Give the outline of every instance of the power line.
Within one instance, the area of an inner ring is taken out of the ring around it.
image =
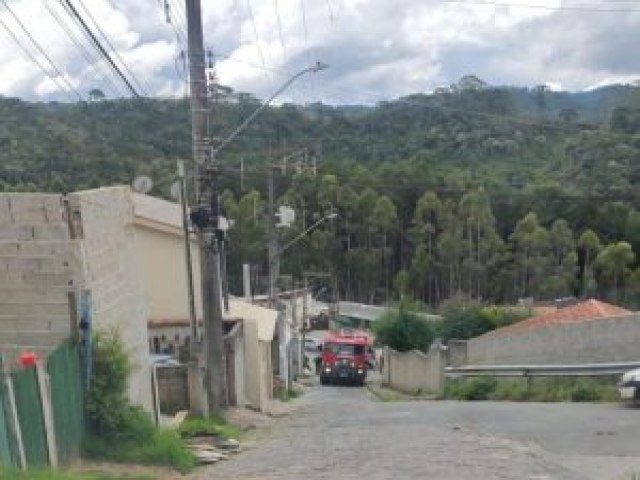
[[[54,19],[74,45],[78,48],[85,59],[94,70],[110,87],[116,96],[121,96],[122,92],[115,84],[112,79],[98,68],[99,60],[96,59],[87,48],[62,19],[52,6],[49,4],[49,0],[41,0],[49,13]]]
[[[483,5],[503,7],[547,10],[550,11],[566,11],[589,12],[617,13],[636,12],[640,12],[640,9],[634,9],[612,8],[608,7],[602,8],[594,8],[590,6],[555,6],[535,4],[530,4],[508,3],[480,0],[444,0],[444,3],[451,3],[477,5]]]
[[[275,8],[277,23],[279,38],[282,48],[283,52],[283,56],[285,55],[286,49],[285,45],[282,25],[280,13],[279,8],[279,0],[274,0],[274,4]]]
[[[327,7],[329,12],[330,20],[330,22],[333,26],[334,21],[334,17],[333,8],[331,4],[331,0],[326,0]]]
[[[170,4],[169,0],[164,0],[164,4],[163,6],[165,13],[166,17],[166,21],[172,28],[176,35],[177,42],[180,48],[185,49],[186,47],[186,42],[184,33],[183,28],[179,24],[180,20],[177,13],[175,13],[176,9],[175,5],[172,1]]]
[[[505,120],[509,120],[516,124],[546,128],[551,128],[564,131],[572,132],[576,132],[576,126],[562,125],[546,121],[541,121],[534,119],[505,114],[495,114],[462,108],[450,107],[443,105],[428,104],[407,98],[390,99],[382,96],[377,96],[371,92],[360,88],[347,86],[342,89],[349,90],[367,98],[371,101],[377,103],[381,102],[398,103],[420,106],[429,109],[474,115],[489,118]],[[264,67],[251,62],[246,61],[233,58],[230,54],[213,54],[220,59],[240,63],[254,68],[263,70],[283,76],[290,76],[290,73],[284,70],[271,67]],[[339,89],[325,86],[323,88],[330,91],[338,92]]]
[[[22,43],[18,37],[11,31],[4,21],[0,15],[0,25],[2,25],[5,30],[20,47],[30,60],[39,67],[40,70],[55,83],[59,90],[69,98],[69,99],[74,100],[74,97],[58,82],[58,78],[50,74],[50,73],[38,60]]]
[[[466,187],[443,187],[427,181],[414,179],[406,182],[391,182],[379,179],[368,181],[359,181],[349,177],[339,175],[334,172],[329,174],[336,177],[340,183],[339,187],[344,186],[367,188],[390,191],[405,191],[409,189],[420,189],[420,191],[431,191],[442,194],[462,194],[476,191],[480,188],[489,186],[482,183]],[[628,195],[617,195],[592,192],[570,192],[565,189],[561,194],[562,199],[627,199]],[[507,198],[528,197],[537,193],[533,191],[514,190],[509,192],[484,191],[488,198]],[[264,170],[243,170],[235,168],[222,167],[225,174],[234,175],[252,176],[259,180],[264,177]],[[551,187],[559,185],[531,184],[526,184],[527,188],[532,190]],[[321,181],[322,175],[308,175],[309,180]],[[510,189],[515,187],[509,184]]]
[[[251,0],[247,0],[247,4],[250,20],[251,21],[255,38],[256,44],[263,67],[266,67],[265,58],[262,49],[255,19],[251,3]]]
[[[59,0],[64,1],[69,8],[69,10],[73,16],[80,24],[84,30],[89,36],[100,53],[109,63],[113,70],[115,71],[125,84],[134,97],[138,98],[140,96],[129,80],[115,63],[109,54],[104,48],[98,39],[77,10],[70,0]]]
[[[5,0],[0,0],[12,17],[27,36],[32,44],[47,61],[65,85],[77,96],[80,101],[83,101],[83,98],[79,91],[70,83],[49,56],[31,34],[26,27]],[[30,53],[30,58],[34,59],[34,58]],[[49,74],[50,78],[52,78]]]
[[[86,13],[89,18],[93,23],[107,45],[111,50],[115,56],[123,66],[135,83],[139,89],[144,95],[148,97],[149,95],[142,84],[131,70],[128,65],[119,54],[118,50],[114,47],[109,38],[94,17],[89,9],[85,4],[83,0],[78,0],[80,5]],[[69,0],[65,0],[68,2],[69,4]]]

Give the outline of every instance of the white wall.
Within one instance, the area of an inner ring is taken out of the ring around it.
[[[141,277],[141,263],[135,247],[135,240],[131,194],[129,186],[103,188],[75,193],[70,196],[74,203],[80,210],[82,229],[85,282],[92,294],[94,326],[99,329],[117,329],[127,347],[135,369],[130,377],[129,392],[131,401],[152,411],[151,370],[147,332],[148,310],[145,301]]]

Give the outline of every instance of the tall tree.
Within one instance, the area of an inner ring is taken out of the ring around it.
[[[598,255],[595,261],[595,265],[597,269],[599,283],[604,287],[612,287],[612,297],[619,302],[622,298],[621,293],[626,279],[630,272],[630,267],[635,260],[635,255],[631,246],[628,242],[623,241],[607,245]]]

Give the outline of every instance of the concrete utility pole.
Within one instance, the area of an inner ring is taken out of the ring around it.
[[[187,210],[187,197],[185,168],[183,160],[177,160],[177,172],[180,188],[180,198],[183,227],[183,231],[185,242],[185,256],[187,275],[187,280],[188,296],[191,331],[191,347],[192,353],[199,340],[194,292],[191,247],[191,238]]]
[[[268,183],[268,220],[267,224],[268,244],[268,251],[269,283],[268,285],[269,305],[272,308],[276,306],[276,293],[275,291],[277,279],[279,275],[278,239],[275,226],[274,185],[274,171],[275,167],[269,164],[267,177]]]
[[[226,388],[223,352],[223,323],[220,293],[220,266],[217,235],[218,221],[218,197],[217,184],[219,171],[212,158],[207,158],[207,147],[206,132],[208,115],[207,100],[207,89],[200,0],[185,0],[188,32],[188,48],[193,150],[195,166],[194,184],[196,195],[196,204],[191,212],[192,222],[196,225],[200,250],[201,281],[204,328],[205,387],[207,403],[207,413],[211,416],[218,415],[226,403]]]

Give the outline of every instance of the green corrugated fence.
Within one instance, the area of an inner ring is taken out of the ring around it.
[[[31,367],[13,373],[14,392],[18,418],[21,429],[27,465],[32,466],[48,465],[48,455],[45,432],[43,411],[35,368]]]
[[[59,463],[64,465],[78,456],[84,432],[83,411],[83,398],[82,394],[80,361],[78,345],[67,340],[61,345],[49,356],[47,368],[50,378],[50,386],[54,425],[56,436]]]
[[[58,465],[67,464],[79,455],[84,432],[83,393],[81,385],[81,369],[78,343],[68,340],[63,343],[48,357],[46,368],[48,375],[48,392],[44,392],[44,398],[50,398],[53,431],[55,438]],[[10,374],[13,384],[15,404],[27,466],[42,466],[50,463],[42,401],[37,372],[35,366],[15,371]],[[19,449],[16,438],[10,434],[9,423],[11,419],[8,399],[10,394],[6,388],[0,360],[0,465],[16,465]]]
[[[5,405],[8,399],[7,398],[6,390],[1,373],[2,369],[1,360],[0,358],[0,465],[14,465],[9,429],[7,422],[7,415]]]

